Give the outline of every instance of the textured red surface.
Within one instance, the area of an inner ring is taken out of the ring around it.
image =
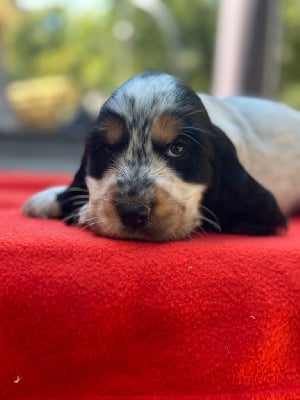
[[[190,240],[165,244],[119,241],[96,237],[79,227],[68,227],[59,221],[36,220],[23,217],[20,210],[21,205],[30,194],[47,186],[67,182],[68,176],[1,172],[0,180],[0,400],[88,400],[111,399],[300,399],[300,217],[293,218],[287,234],[281,237],[259,238],[224,235],[196,235]]]

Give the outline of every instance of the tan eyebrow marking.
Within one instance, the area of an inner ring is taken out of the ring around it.
[[[118,143],[121,141],[123,133],[123,126],[120,120],[119,119],[112,116],[107,116],[103,122],[103,126],[101,127],[101,131],[102,131],[107,143],[113,145]]]
[[[173,142],[178,135],[180,130],[180,124],[177,117],[171,114],[162,114],[154,119],[152,126],[152,139],[160,144],[165,145]]]

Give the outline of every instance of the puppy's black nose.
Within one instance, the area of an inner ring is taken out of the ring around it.
[[[144,225],[147,223],[150,213],[151,209],[143,204],[131,203],[117,203],[116,208],[121,221],[124,225],[129,227],[136,228]]]

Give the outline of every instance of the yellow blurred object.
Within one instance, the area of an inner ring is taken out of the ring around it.
[[[61,76],[54,76],[52,77],[46,77],[14,82],[8,85],[6,92],[9,101],[21,124],[23,124],[25,127],[46,130],[52,129],[58,126],[72,121],[78,111],[80,104],[80,97],[78,89],[68,78]]]
[[[21,17],[21,13],[16,6],[14,1],[12,0],[1,0],[0,13],[0,25],[5,24],[14,23],[20,19]]]

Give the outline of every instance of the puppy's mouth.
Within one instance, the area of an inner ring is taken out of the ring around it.
[[[150,192],[139,194],[132,196],[120,196],[114,179],[106,179],[100,182],[92,178],[88,178],[87,182],[90,194],[90,201],[83,209],[80,219],[80,224],[87,226],[97,235],[121,239],[127,239],[162,242],[166,241],[186,239],[200,224],[201,218],[199,211],[199,203],[201,200],[203,192],[203,185],[196,185],[192,188],[190,184],[180,182],[182,187],[171,185],[169,189],[167,185],[159,184],[155,184]]]

